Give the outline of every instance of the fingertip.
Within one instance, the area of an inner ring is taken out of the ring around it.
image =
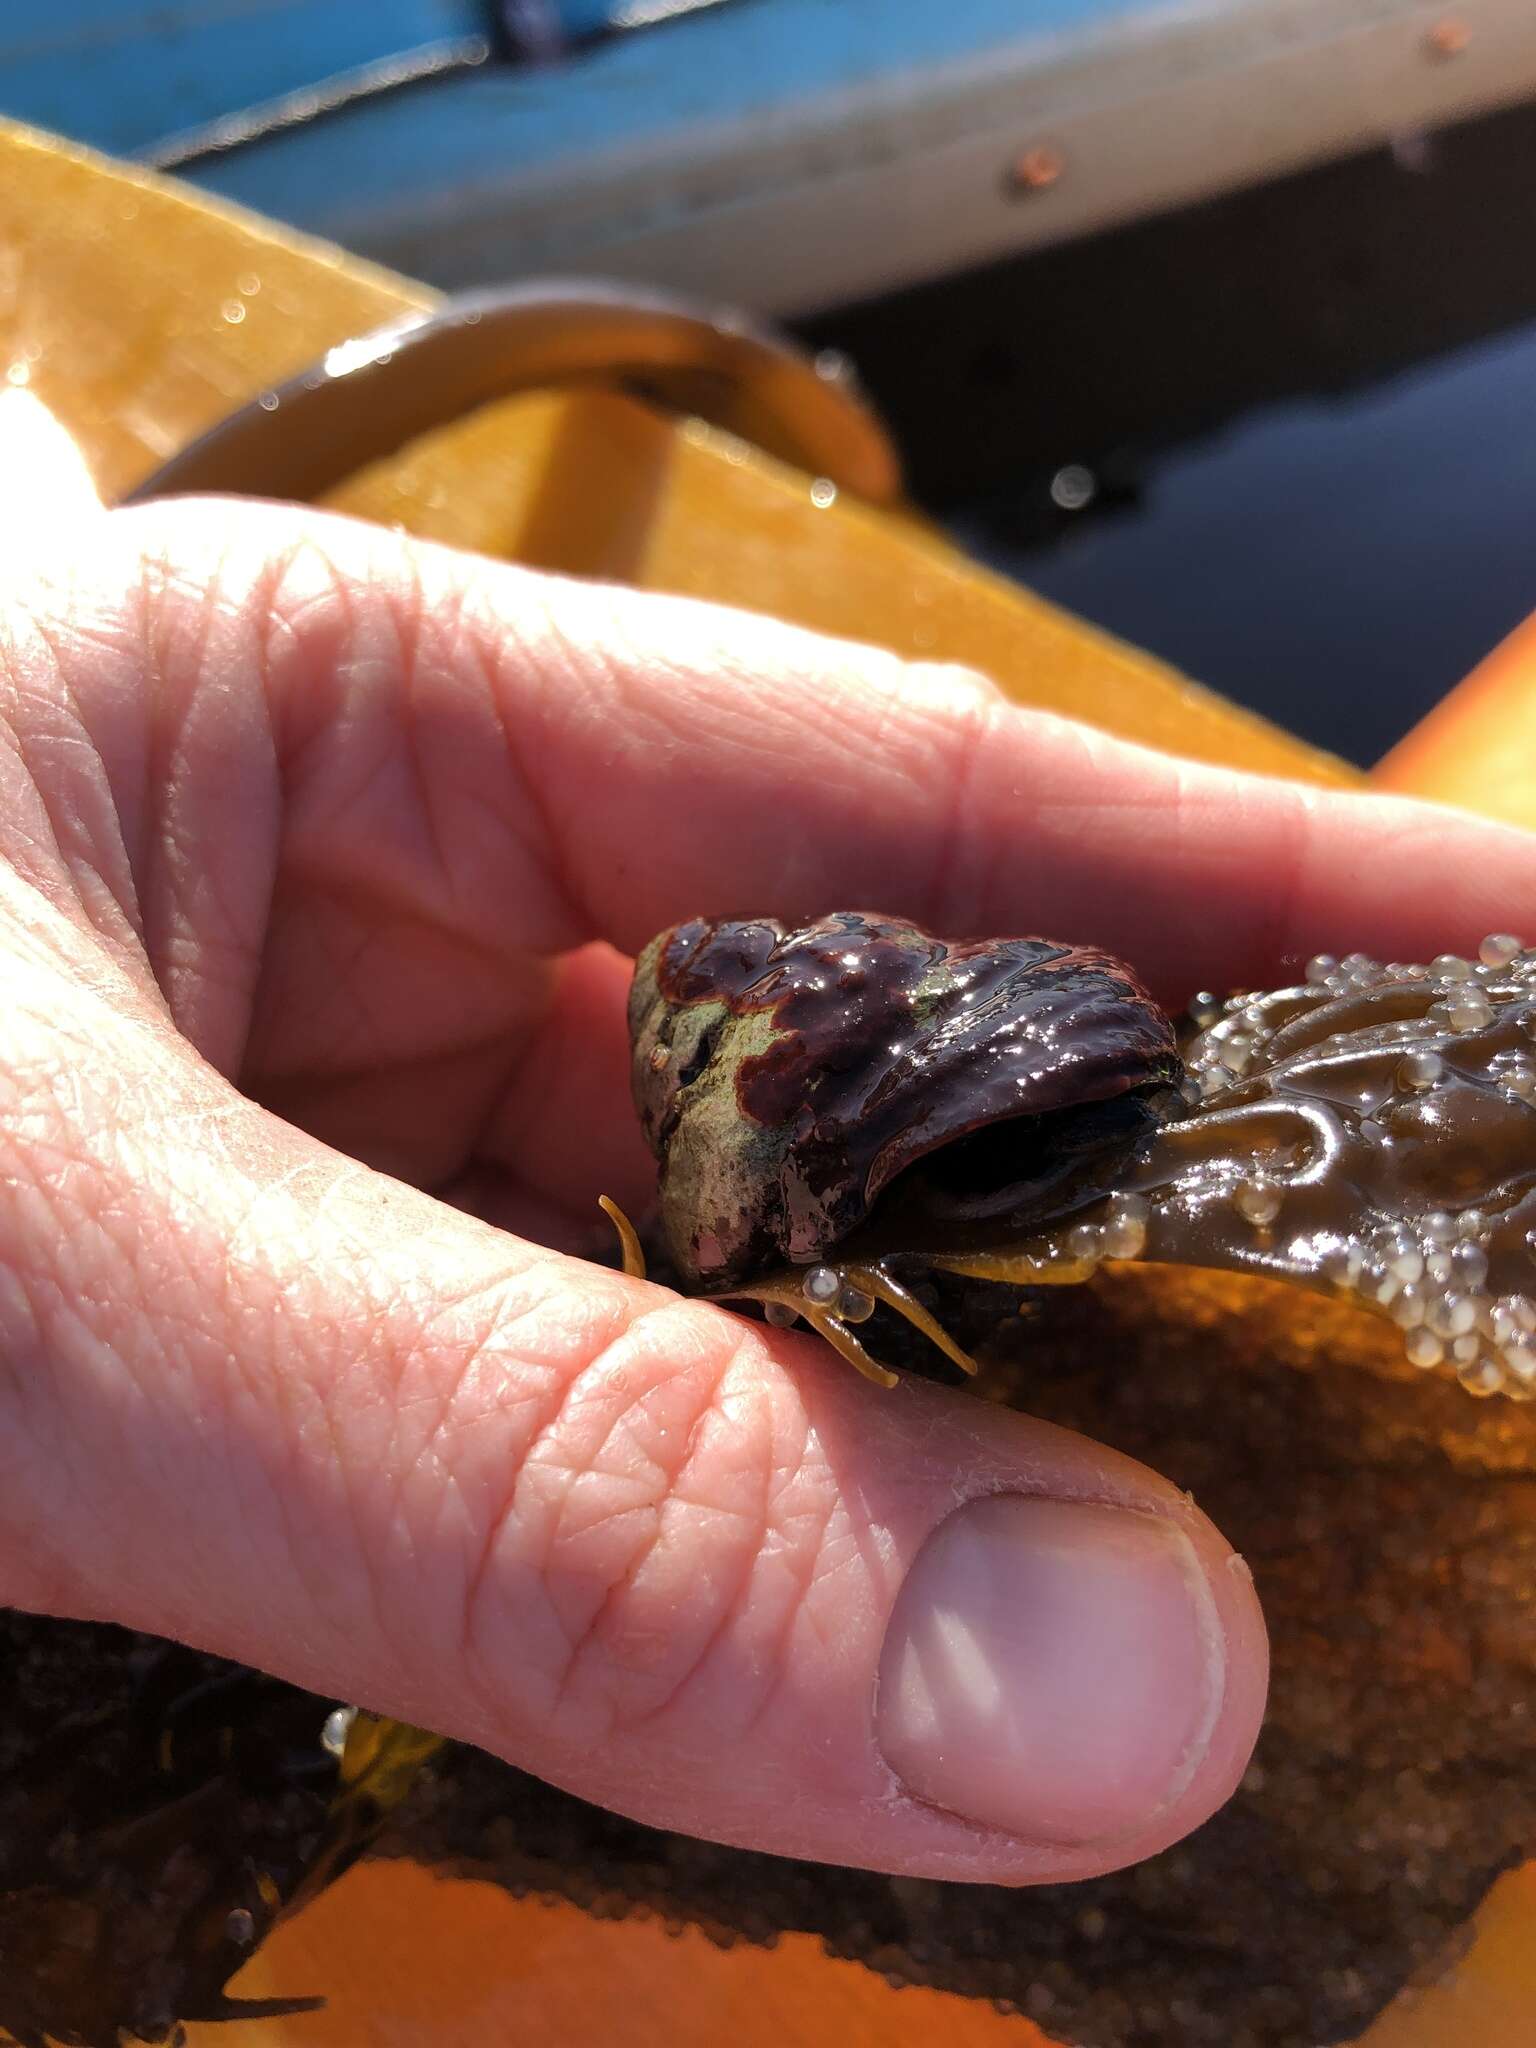
[[[1204,1519],[1120,1504],[1019,1493],[978,1497],[943,1521],[924,1544],[897,1596],[882,1652],[876,1728],[882,1752],[909,1795],[1019,1842],[1015,1868],[995,1873],[1005,1881],[1038,1878],[1040,1851],[1062,1851],[1072,1876],[1099,1875],[1182,1836],[1225,1801],[1243,1772],[1262,1718],[1267,1663],[1263,1626],[1250,1576]]]

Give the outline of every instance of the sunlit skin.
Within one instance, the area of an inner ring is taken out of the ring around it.
[[[1126,956],[1170,1002],[1198,987],[1277,982],[1284,958],[1363,947],[1387,958],[1476,943],[1536,892],[1536,841],[1402,799],[1321,793],[1175,762],[1006,703],[982,681],[699,606],[539,578],[305,511],[203,502],[104,516],[69,453],[30,404],[4,413],[8,586],[0,652],[0,1600],[163,1631],[485,1746],[594,1799],[656,1822],[758,1847],[905,1871],[1019,1883],[1085,1875],[1152,1853],[1213,1811],[1241,1775],[1263,1710],[1266,1653],[1254,1591],[1219,1535],[1176,1487],[1087,1441],[930,1384],[871,1387],[816,1342],[584,1262],[610,1235],[597,1195],[644,1214],[653,1174],[627,1099],[626,954],[679,916],[771,906],[790,918],[869,901],[949,933],[1051,930]],[[1115,1705],[1117,1673],[1157,1738],[1179,1688],[1158,1657],[1171,1558],[1199,1616],[1204,1676],[1177,1764],[1154,1786],[1089,1754],[1042,1789],[1025,1755],[986,1817],[987,1773],[943,1803],[921,1795],[920,1715],[892,1732],[876,1684],[893,1614],[921,1651],[933,1570],[971,1569],[970,1542],[1011,1541],[1040,1630],[1059,1606],[1062,1547],[1109,1524],[1093,1698]]]

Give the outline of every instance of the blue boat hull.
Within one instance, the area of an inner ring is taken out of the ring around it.
[[[481,0],[256,0],[66,0],[46,28],[0,29],[0,110],[114,151],[175,168],[212,190],[448,286],[551,270],[594,269],[794,315],[935,277],[1536,94],[1536,11],[1527,0],[1481,0],[1473,18],[1433,22],[1419,0],[953,0],[722,0],[676,12],[683,0],[531,0],[567,41],[556,62],[509,62],[504,12]]]

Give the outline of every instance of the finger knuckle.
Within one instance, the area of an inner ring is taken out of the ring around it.
[[[783,1570],[784,1552],[805,1549],[804,1519],[785,1504],[807,1452],[800,1406],[751,1327],[700,1305],[672,1303],[629,1320],[563,1386],[509,1471],[466,1590],[463,1642],[489,1711],[496,1719],[556,1724],[565,1740],[592,1741],[695,1711],[703,1698],[717,1696],[740,1718],[772,1682],[768,1662],[749,1638],[780,1625],[773,1615],[813,1571]],[[765,1602],[760,1584],[770,1560],[776,1593]]]

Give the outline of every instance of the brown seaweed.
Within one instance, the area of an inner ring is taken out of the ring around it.
[[[1410,1365],[1451,1376],[1471,1395],[1536,1399],[1536,954],[1502,933],[1486,938],[1476,961],[1446,953],[1428,965],[1319,956],[1298,986],[1227,1000],[1188,1051],[1199,1098],[1184,1121],[1161,1131],[1119,1178],[1144,1227],[1143,1256],[1152,1261],[1260,1274],[1339,1294],[1397,1324]],[[1024,1249],[1030,1269],[1103,1257],[1101,1212],[1092,1211]],[[967,1270],[984,1274],[994,1262],[985,1258]]]
[[[109,1626],[50,1620],[0,1611],[0,1657],[8,1679],[0,1706],[0,2039],[29,2048],[116,2048],[119,2041],[178,2041],[185,2023],[300,2014],[325,2002],[316,1996],[255,2000],[230,1997],[226,1987],[282,1917],[299,1910],[361,1855],[439,1740],[320,1699],[246,1667]]]
[[[326,1710],[273,1679],[119,1630],[0,1615],[9,1709],[0,1721],[0,2032],[32,2048],[52,2040],[79,2048],[114,2048],[120,2037],[155,2042],[174,2037],[182,2021],[258,2014],[258,2008],[228,1998],[224,1988],[300,1885],[308,1859],[300,1843],[320,1837],[333,1795],[337,1768],[319,1741]],[[316,2000],[263,2002],[259,2012],[302,2011]]]
[[[1536,1396],[1536,955],[1505,934],[1487,937],[1475,962],[1447,953],[1427,965],[1318,957],[1298,985],[1202,1004],[1202,1025],[1179,1068],[1165,1026],[1127,967],[1037,938],[951,946],[893,921],[846,913],[795,932],[767,920],[690,923],[663,934],[641,958],[632,1008],[636,1102],[660,1164],[663,1232],[682,1277],[714,1293],[752,1295],[783,1317],[801,1314],[861,1368],[887,1378],[849,1327],[884,1301],[965,1364],[969,1361],[911,1293],[914,1275],[939,1271],[1027,1286],[1082,1280],[1104,1260],[1132,1259],[1251,1272],[1345,1294],[1398,1324],[1412,1365],[1453,1375],[1473,1395]]]

